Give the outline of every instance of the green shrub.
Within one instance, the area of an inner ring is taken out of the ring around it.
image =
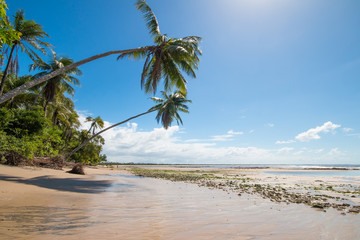
[[[65,131],[70,129],[57,125],[52,125],[50,120],[45,117],[43,109],[39,106],[30,110],[24,109],[12,109],[0,108],[0,161],[6,161],[5,157],[8,153],[13,152],[29,160],[35,157],[54,157],[60,155],[66,156],[75,148],[91,136],[86,130],[77,130],[73,128],[71,136],[64,134]],[[105,140],[99,135],[72,156],[71,160],[78,162],[88,164],[97,164],[106,160],[106,156],[100,154]]]

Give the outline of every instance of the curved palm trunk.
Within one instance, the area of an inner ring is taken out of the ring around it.
[[[156,46],[147,46],[149,47],[144,47],[132,49],[124,50],[111,51],[93,56],[82,60],[59,69],[52,72],[43,76],[37,78],[18,87],[8,92],[2,96],[0,96],[0,104],[4,103],[5,102],[15,96],[28,89],[46,81],[65,72],[69,70],[77,67],[84,64],[95,60],[101,58],[111,55],[116,54],[120,54],[141,51],[145,51],[153,49]]]
[[[0,86],[0,96],[2,96],[3,91],[5,84],[6,78],[8,74],[8,69],[10,65],[12,58],[14,50],[17,44],[18,43],[14,43],[14,45],[12,46],[8,61],[5,69],[3,75]]]
[[[92,128],[94,127],[94,123],[92,123],[87,133],[88,135],[90,133]],[[93,135],[94,133],[95,129],[94,131],[93,129]]]
[[[76,152],[93,139],[97,136],[106,131],[117,126],[127,122],[131,120],[146,114],[156,111],[156,109],[153,109],[135,116],[134,116],[123,121],[113,125],[109,127],[104,129],[93,135],[93,136],[86,140],[77,147],[67,156],[65,160],[67,160]]]

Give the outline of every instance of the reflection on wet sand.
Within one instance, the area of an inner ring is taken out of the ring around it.
[[[71,229],[84,228],[93,225],[88,216],[84,216],[82,209],[61,208],[55,207],[27,206],[29,207],[14,207],[0,208],[0,219],[2,232],[7,229],[8,231],[8,239],[17,235],[36,235],[40,234],[63,235],[71,235]]]
[[[0,208],[0,239],[7,239],[178,239],[360,239],[360,220],[359,215],[350,215],[342,216],[334,210],[323,212],[314,210],[303,205],[292,204],[288,205],[274,203],[252,195],[245,195],[239,196],[219,190],[212,190],[191,184],[123,175],[113,175],[111,176],[99,176],[93,181],[110,181],[110,184],[102,186],[97,193],[77,193],[58,189],[47,196],[44,192],[42,197],[47,198],[46,202],[39,201],[38,205],[28,196],[29,206],[24,200],[22,206],[16,207],[9,206]]]

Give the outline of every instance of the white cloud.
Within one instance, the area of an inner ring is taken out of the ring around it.
[[[202,139],[192,139],[185,141],[180,141],[178,135],[181,134],[178,126],[174,126],[170,127],[166,130],[162,128],[155,128],[150,131],[144,131],[138,130],[138,125],[135,123],[130,123],[110,129],[102,134],[105,140],[103,151],[108,157],[108,161],[119,162],[165,163],[253,163],[258,163],[265,162],[270,159],[277,159],[273,154],[274,151],[255,147],[216,147],[215,143],[207,142],[200,142]],[[240,135],[243,133],[230,130],[227,135],[215,136],[211,139],[216,140],[228,139],[236,135]],[[79,114],[83,129],[88,129],[90,123],[85,123],[85,115]],[[104,121],[106,127],[112,125],[108,122]]]
[[[266,123],[266,126],[271,127],[271,128],[275,126],[276,125],[272,123],[268,123],[267,125]]]
[[[209,138],[209,141],[230,141],[234,139],[232,138],[236,135],[241,135],[245,133],[241,132],[238,132],[231,130],[230,130],[226,133],[228,134],[220,135],[212,136],[210,140]]]
[[[317,149],[313,151],[316,153],[321,153],[325,150],[323,149]]]
[[[355,129],[349,128],[345,128],[344,126],[343,131],[345,132],[349,132],[354,130]]]
[[[286,147],[280,149],[279,148],[278,153],[288,153],[294,150],[294,148]]]
[[[354,133],[350,134],[347,134],[347,136],[355,136],[360,137],[360,133]]]
[[[333,156],[335,155],[336,156],[341,154],[341,152],[338,148],[334,148],[330,150],[328,154],[328,155]]]
[[[340,150],[336,148],[326,151],[314,149],[298,149],[287,147],[272,149],[267,149],[254,146],[238,147],[239,146],[223,147],[218,147],[215,141],[210,141],[210,139],[197,139],[181,140],[186,134],[177,126],[170,127],[166,130],[162,128],[155,128],[149,131],[141,130],[137,123],[132,122],[110,129],[102,134],[105,140],[104,151],[110,162],[126,162],[149,163],[172,163],[187,164],[191,163],[202,164],[245,164],[254,163],[258,164],[271,163],[302,163],[306,161],[311,164],[315,161],[327,161],[330,159],[338,159]],[[236,132],[229,130],[227,135],[241,135],[240,132]],[[90,123],[85,123],[81,128],[86,129],[90,128]],[[80,119],[83,124],[85,120],[85,116],[80,114]],[[108,122],[104,121],[106,127],[112,125]],[[231,137],[224,137],[225,139]]]
[[[231,130],[227,132],[228,134],[235,135],[241,135],[245,133],[243,132],[238,132]]]
[[[233,135],[231,134],[227,134],[225,135],[221,135],[211,136],[213,137],[209,140],[212,141],[228,141],[232,140]]]
[[[204,142],[204,140],[202,139],[187,139],[189,140],[184,140],[184,142],[192,143],[199,142]]]
[[[336,129],[337,128],[341,127],[341,125],[335,124],[329,121],[320,126],[316,126],[318,127],[310,129],[308,131],[298,134],[295,138],[300,141],[304,142],[305,141],[316,140],[321,138],[319,134],[320,133],[327,133]]]
[[[230,130],[226,133],[228,134],[221,135],[217,135],[213,136],[209,139],[193,139],[185,140],[184,142],[192,143],[199,142],[215,142],[228,141],[232,141],[234,136],[237,135],[241,135],[245,133],[241,132],[237,132],[232,130]]]
[[[295,141],[295,140],[281,141],[279,141],[279,140],[274,143],[276,144],[288,144],[296,142]]]
[[[301,150],[296,152],[295,151],[294,155],[300,155],[304,153],[305,152]]]

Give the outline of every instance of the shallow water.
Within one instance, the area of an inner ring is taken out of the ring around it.
[[[156,168],[160,166],[163,167],[167,167],[190,168],[218,168],[222,169],[224,168],[247,169],[256,168],[260,169],[273,168],[285,169],[298,170],[302,170],[311,168],[312,169],[316,169],[320,170],[329,168],[338,169],[360,170],[360,164],[164,164],[158,165],[156,164],[140,165],[142,168]]]
[[[278,204],[252,196],[229,194],[221,190],[211,190],[197,185],[124,175],[101,176],[100,179],[116,179],[113,183],[94,193],[71,193],[65,192],[62,197],[50,198],[47,205],[35,206],[17,207],[0,207],[0,239],[128,239],[254,239],[360,239],[360,215],[349,215],[343,216],[331,209],[326,212],[321,212],[306,206],[293,204]]]
[[[331,171],[323,170],[300,170],[298,171],[264,171],[265,174],[276,175],[298,176],[304,176],[323,177],[347,177],[360,176],[360,170],[329,170]]]

